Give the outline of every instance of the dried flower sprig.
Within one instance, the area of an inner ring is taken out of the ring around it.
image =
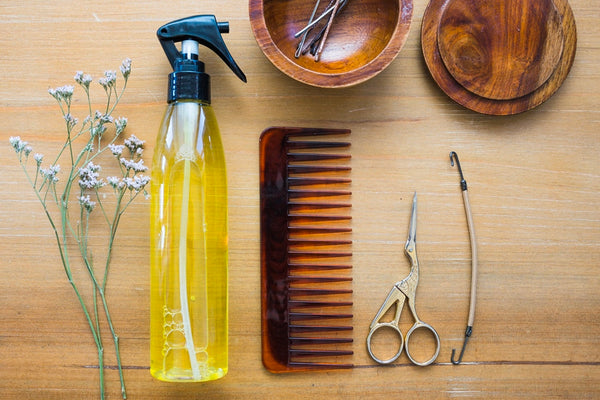
[[[104,377],[104,352],[99,313],[104,313],[114,343],[123,400],[126,396],[119,346],[119,338],[115,331],[105,295],[110,262],[115,238],[122,215],[139,193],[148,196],[145,188],[151,178],[142,174],[148,170],[142,159],[144,142],[133,135],[119,143],[128,121],[123,116],[115,119],[112,115],[125,90],[131,70],[131,60],[125,59],[120,67],[124,82],[121,88],[117,88],[117,73],[109,70],[98,81],[106,93],[106,105],[103,111],[93,111],[90,93],[91,76],[78,71],[73,79],[84,91],[87,98],[88,114],[81,124],[71,113],[71,108],[74,86],[68,85],[49,90],[49,94],[58,102],[65,124],[67,135],[66,140],[54,160],[45,167],[44,155],[36,153],[30,158],[33,148],[18,136],[9,139],[28,180],[42,206],[54,233],[64,270],[81,306],[97,347],[100,379],[100,398],[105,398]],[[100,212],[108,228],[108,240],[102,275],[97,272],[89,243],[90,215]],[[75,282],[72,270],[80,264],[88,274],[93,288],[92,305],[87,303],[81,293],[80,282]],[[116,176],[101,177],[100,155],[111,152],[121,173]],[[81,263],[77,263],[67,244],[73,241],[77,244]],[[114,209],[110,209],[104,189],[108,185],[114,194]],[[59,177],[62,171],[58,161],[68,160],[70,167]],[[28,162],[32,157],[35,164],[35,175],[30,174]],[[71,210],[72,198],[77,199],[78,210]],[[51,205],[56,206],[61,216],[53,215]]]

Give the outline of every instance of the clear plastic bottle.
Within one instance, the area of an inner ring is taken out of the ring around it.
[[[167,24],[158,30],[158,36],[174,68],[169,81],[169,103],[158,134],[152,166],[151,195],[151,306],[150,372],[155,378],[165,381],[208,381],[223,377],[228,371],[228,255],[227,184],[225,158],[219,130],[210,102],[209,77],[204,71],[204,64],[198,60],[198,42],[211,42],[218,53],[223,52],[232,60],[223,42],[217,41],[228,26],[216,22],[215,16],[196,16]],[[174,41],[183,40],[181,52],[175,51]],[[235,65],[244,81],[244,75]]]
[[[212,109],[209,105],[193,101],[181,101],[170,105],[166,112],[158,138],[152,169],[152,189],[151,232],[152,238],[151,287],[151,373],[158,379],[169,381],[187,380],[200,381],[220,378],[227,373],[228,291],[227,261],[228,252],[226,165],[220,135]]]

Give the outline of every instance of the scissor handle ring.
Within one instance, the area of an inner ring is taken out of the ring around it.
[[[439,336],[435,329],[430,325],[421,321],[417,321],[411,328],[407,333],[405,341],[406,352],[408,356],[412,363],[419,366],[425,366],[429,365],[434,362],[439,354],[441,345]],[[411,355],[409,349],[409,340],[412,333],[418,329],[422,328],[427,329],[432,332],[436,340],[436,347],[435,354],[428,360],[424,362],[420,362],[414,359]]]
[[[396,324],[389,322],[385,322],[376,324],[370,331],[367,337],[367,348],[369,354],[373,360],[380,364],[389,364],[395,361],[399,357],[402,352],[404,345],[404,338],[399,328]],[[375,356],[371,348],[371,342],[373,334],[379,329],[386,327],[391,328],[397,332],[400,337],[400,346],[398,351],[395,355],[388,359],[382,360]]]

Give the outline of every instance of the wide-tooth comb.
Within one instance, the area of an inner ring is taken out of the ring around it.
[[[262,317],[262,356],[264,366],[272,373],[327,369],[351,368],[352,344],[352,307],[351,246],[350,157],[347,151],[351,144],[342,139],[350,134],[348,130],[295,128],[269,128],[262,133],[260,141],[260,178]]]

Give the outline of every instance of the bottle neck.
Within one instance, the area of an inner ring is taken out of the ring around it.
[[[167,102],[170,103],[180,100],[198,100],[210,104],[211,100],[210,83],[210,76],[203,72],[199,72],[177,71],[179,72],[174,72],[169,75],[169,85]]]

